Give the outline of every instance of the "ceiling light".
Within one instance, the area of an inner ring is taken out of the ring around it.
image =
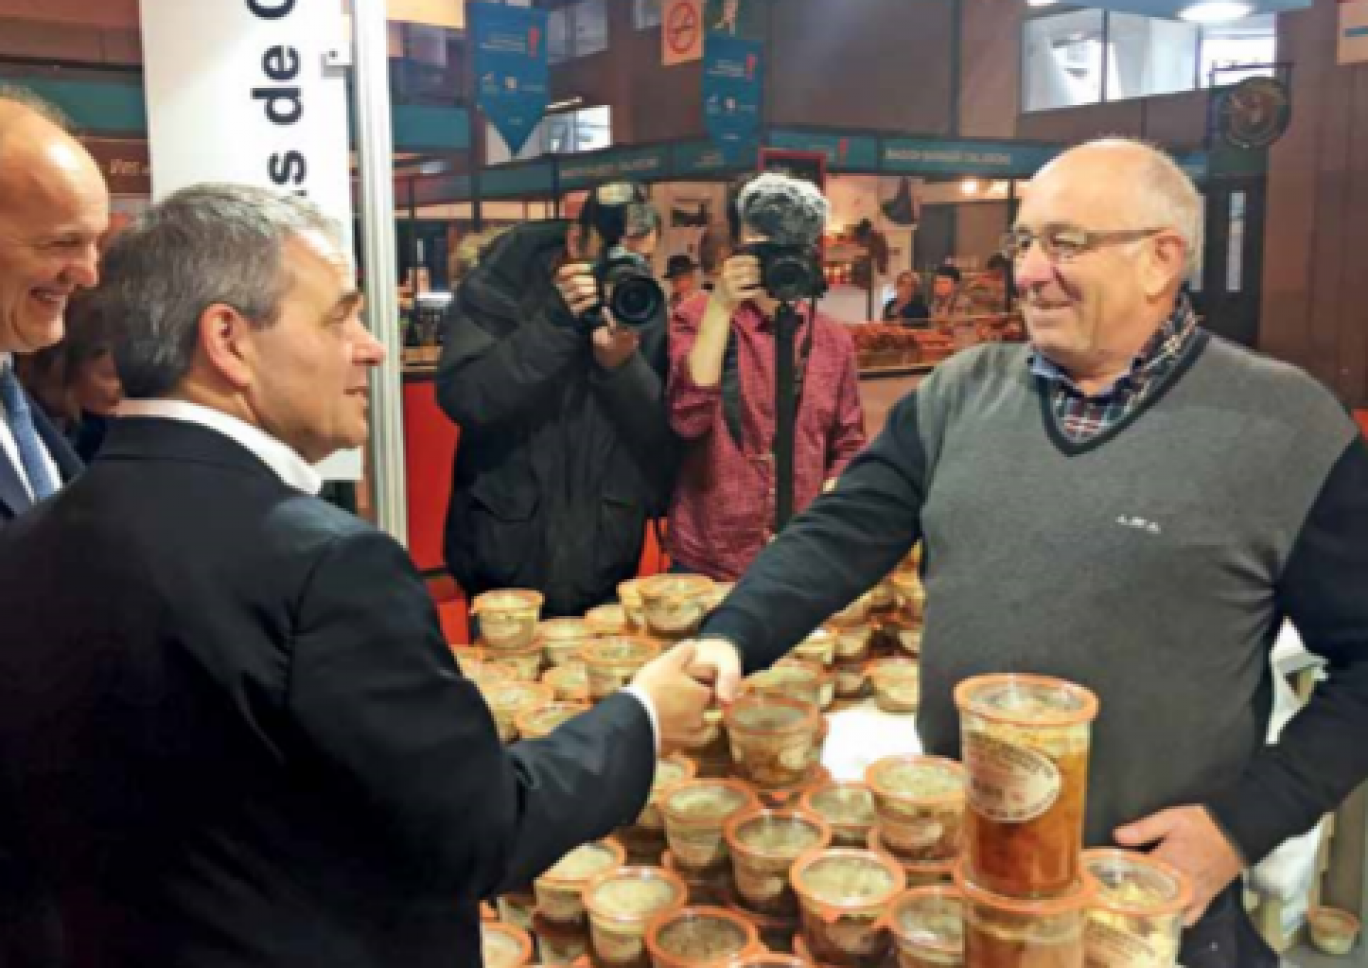
[[[1060,1],[1058,0],[1027,0],[1027,7],[1046,7],[1054,5]]]
[[[979,180],[972,178],[966,178],[961,183],[960,188],[963,195],[970,196],[975,195],[979,193],[981,186]]]
[[[1253,12],[1254,5],[1244,0],[1203,0],[1180,10],[1179,17],[1188,22],[1204,24],[1224,23],[1242,18]]]

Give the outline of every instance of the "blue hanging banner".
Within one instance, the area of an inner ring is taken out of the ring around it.
[[[760,105],[763,87],[763,45],[759,42],[712,31],[706,37],[702,83],[702,92],[706,129],[729,165],[753,164],[756,155],[760,122]]]
[[[488,3],[470,3],[468,9],[473,42],[478,106],[506,142],[511,154],[518,155],[541,120],[548,101],[547,32],[548,14],[545,10]]]

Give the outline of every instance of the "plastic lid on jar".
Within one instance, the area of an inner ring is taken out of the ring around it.
[[[644,663],[654,658],[660,651],[659,645],[642,637],[626,635],[611,635],[592,640],[585,645],[582,651],[583,658],[587,665],[606,665]]]
[[[657,760],[655,773],[652,786],[653,792],[659,792],[683,782],[691,780],[696,776],[697,766],[693,760],[680,754],[676,753]]]
[[[866,784],[856,781],[838,781],[829,783],[804,795],[801,800],[801,805],[823,817],[832,826],[870,826],[876,822],[876,814],[872,792]]]
[[[481,926],[481,942],[483,963],[488,968],[515,968],[526,965],[532,960],[532,943],[529,935],[520,929],[500,923],[483,922]]]
[[[679,574],[664,574],[642,579],[636,588],[643,600],[652,599],[693,598],[708,594],[712,591],[713,583],[711,579],[701,575]]]
[[[653,964],[727,965],[735,958],[755,952],[760,948],[757,930],[748,920],[723,908],[700,906],[659,913],[647,927],[646,943]]]
[[[1177,914],[1186,909],[1191,902],[1193,889],[1188,876],[1167,864],[1144,854],[1116,849],[1095,849],[1086,851],[1082,855],[1083,866],[1096,882],[1096,895],[1093,901],[1094,907],[1125,915],[1159,917]]]
[[[662,911],[683,907],[688,897],[686,885],[678,875],[668,870],[652,867],[621,867],[601,875],[586,885],[582,895],[583,903],[591,916],[600,920],[627,924],[648,922]]]
[[[802,810],[777,810],[756,808],[735,815],[726,823],[725,836],[730,848],[749,855],[777,859],[794,858],[809,851],[823,849],[829,845],[831,837],[830,827],[817,814]]]
[[[537,879],[538,884],[561,885],[588,882],[602,874],[622,865],[626,857],[624,848],[614,840],[610,838],[597,842],[583,845],[569,852]]]
[[[882,906],[905,889],[905,876],[901,866],[890,856],[865,850],[840,849],[810,851],[795,861],[791,873],[791,882],[795,890],[807,900],[836,912],[843,909]]]
[[[687,826],[722,827],[725,820],[740,811],[756,806],[758,802],[748,785],[738,780],[722,779],[701,779],[683,782],[670,789],[659,806],[669,820]]]
[[[962,861],[953,868],[954,884],[966,902],[1025,918],[1046,918],[1082,911],[1091,904],[1096,895],[1096,882],[1086,873],[1068,890],[1052,897],[1031,899],[1006,897],[989,891],[976,885],[967,878],[966,862]]]
[[[527,589],[496,589],[475,596],[471,604],[471,612],[477,614],[481,612],[539,610],[544,602],[544,596],[539,592]]]
[[[584,619],[569,617],[544,620],[538,624],[538,636],[546,641],[559,643],[579,641],[593,637],[594,633],[588,622]]]
[[[724,718],[729,730],[751,733],[782,734],[809,731],[815,728],[821,712],[814,703],[789,697],[764,693],[742,694],[725,709]]]
[[[962,954],[964,943],[963,903],[959,890],[948,886],[925,886],[910,889],[894,899],[890,907],[890,927],[893,933],[907,943],[946,955]]]
[[[865,771],[865,782],[876,795],[889,797],[898,800],[911,800],[921,803],[944,803],[964,800],[966,781],[963,765],[944,757],[907,754],[901,754],[880,759],[871,764]]]
[[[1099,707],[1097,696],[1085,687],[1058,678],[1026,674],[1000,674],[969,678],[955,688],[955,701],[960,710],[990,721],[1022,726],[1074,726],[1091,722],[1096,718]]]

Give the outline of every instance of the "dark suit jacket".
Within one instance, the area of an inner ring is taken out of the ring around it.
[[[65,437],[47,417],[42,408],[31,395],[26,394],[35,428],[57,467],[64,483],[70,483],[83,469],[83,463]],[[0,448],[0,528],[32,507],[32,502],[24,486],[19,472],[10,461],[4,450]]]
[[[544,740],[503,748],[478,690],[458,672],[420,578],[400,545],[360,520],[290,488],[246,450],[211,430],[172,421],[127,417],[116,422],[99,457],[80,480],[0,533],[0,604],[6,646],[0,652],[0,830],[57,904],[77,968],[471,967],[480,963],[477,901],[530,880],[573,847],[633,820],[649,796],[655,756],[649,717],[636,698],[616,695]]]

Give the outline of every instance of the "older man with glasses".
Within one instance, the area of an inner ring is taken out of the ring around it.
[[[1195,187],[1167,156],[1139,143],[1108,139],[1068,151],[1034,178],[1004,252],[1012,258],[1031,343],[980,347],[952,358],[894,410],[881,437],[852,463],[833,492],[821,498],[766,550],[703,629],[698,670],[714,677],[723,700],[734,694],[739,674],[771,665],[817,625],[887,574],[920,540],[927,596],[919,733],[928,752],[958,757],[961,739],[952,690],[968,677],[986,673],[1041,673],[1080,682],[1099,695],[1085,827],[1086,845],[1149,849],[1191,877],[1194,887],[1180,961],[1189,968],[1261,968],[1278,964],[1243,913],[1237,877],[1287,838],[1307,831],[1368,775],[1368,525],[1368,445],[1333,395],[1302,372],[1210,335],[1180,293],[1201,242],[1201,209]],[[1283,619],[1294,622],[1310,650],[1329,659],[1330,676],[1272,747],[1265,745],[1272,687],[1269,653]]]

